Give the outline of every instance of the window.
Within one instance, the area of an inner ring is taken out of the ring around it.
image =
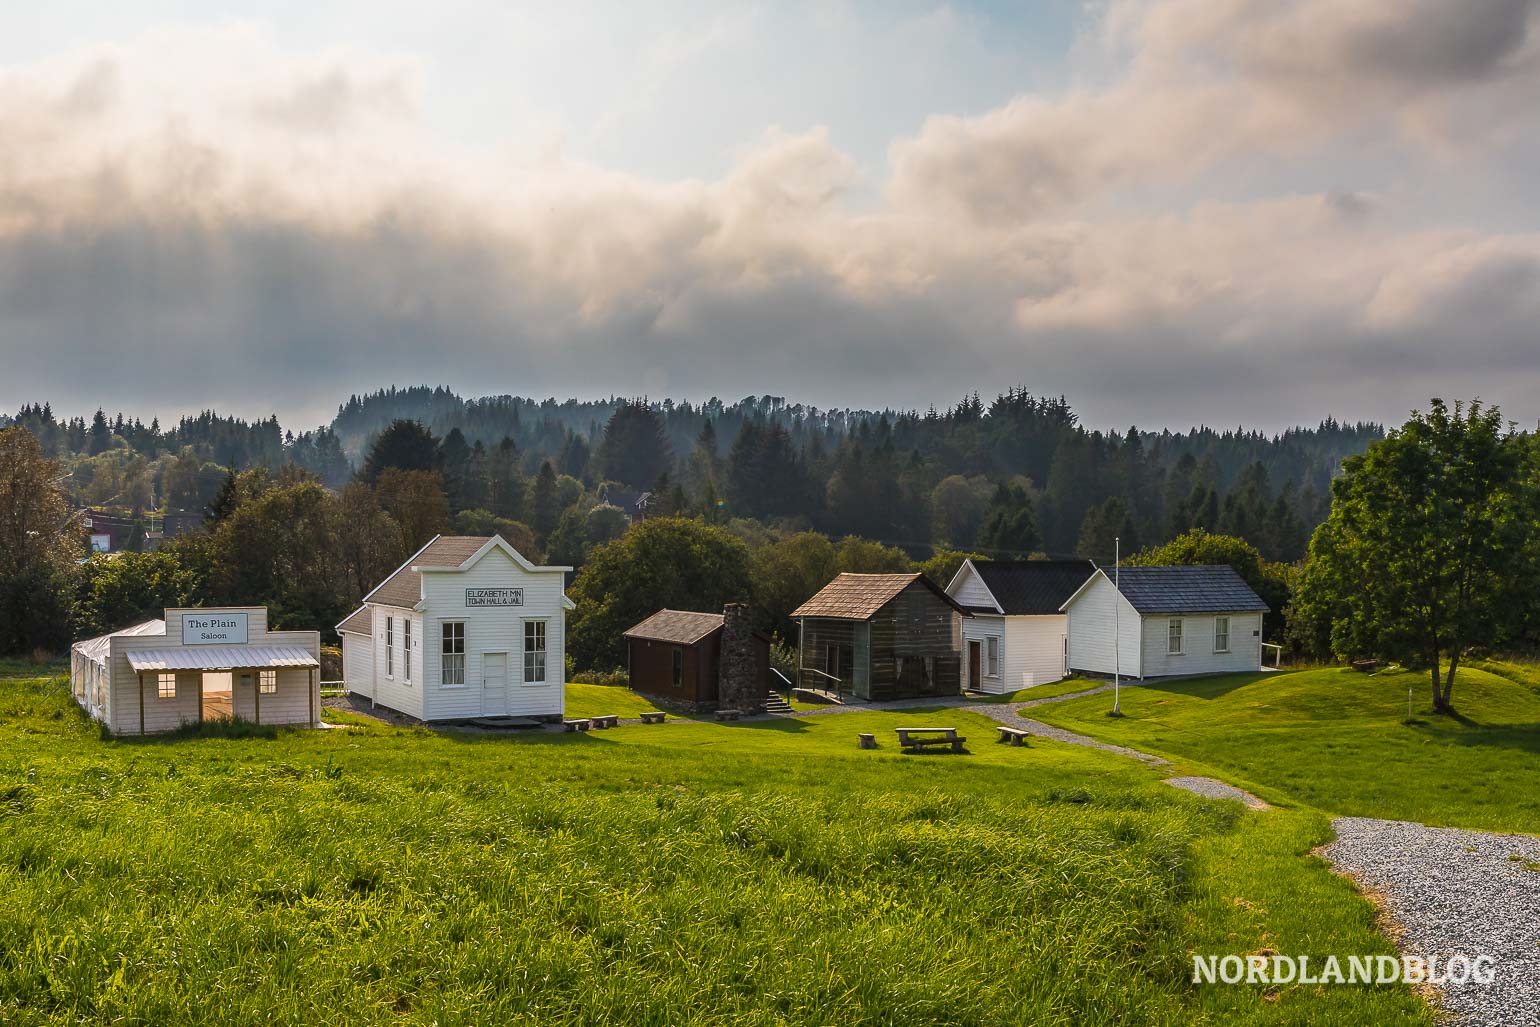
[[[174,673],[161,673],[157,675],[158,697],[162,699],[174,699],[176,695],[176,677]]]
[[[463,621],[443,622],[442,630],[441,685],[446,686],[465,686],[465,626]]]
[[[1216,617],[1215,622],[1214,651],[1218,653],[1226,653],[1230,652],[1229,633],[1229,617]]]
[[[542,620],[533,620],[524,622],[524,680],[526,684],[543,684],[546,679],[546,622]]]
[[[986,640],[986,655],[984,675],[990,678],[998,678],[1000,674],[999,662],[1000,648],[1000,638],[990,635]]]
[[[394,643],[394,618],[388,616],[386,620],[385,643],[386,669],[387,677],[394,677],[394,657],[393,653]]]
[[[1173,618],[1169,621],[1168,630],[1168,654],[1183,654],[1183,621],[1179,618]]]
[[[684,673],[684,652],[682,647],[674,646],[672,653],[672,685],[677,688],[682,686]]]
[[[412,620],[409,618],[403,621],[403,682],[410,684],[412,677]]]
[[[262,694],[275,694],[277,690],[276,670],[259,670],[259,692]]]

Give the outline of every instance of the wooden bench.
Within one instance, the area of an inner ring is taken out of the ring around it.
[[[563,719],[563,730],[567,732],[582,731],[588,731],[591,726],[590,720],[585,718]]]
[[[740,717],[740,711],[735,709],[718,709],[715,715],[717,721],[738,721]]]
[[[875,735],[870,733],[858,733],[858,744],[861,749],[876,749],[877,745]]]
[[[1371,673],[1377,670],[1380,664],[1379,660],[1375,659],[1364,659],[1355,661],[1351,665],[1354,670],[1363,673]]]
[[[650,711],[639,714],[643,724],[660,724],[664,722],[666,716],[665,712],[659,711]]]
[[[998,729],[1000,742],[1009,742],[1013,746],[1023,746],[1027,744],[1028,732],[1024,730],[1001,725]]]
[[[927,746],[938,745],[948,745],[954,753],[962,753],[966,738],[957,735],[956,728],[895,728],[901,747],[916,752]]]
[[[613,728],[618,726],[618,715],[604,715],[590,718],[592,728],[597,729],[604,729]]]

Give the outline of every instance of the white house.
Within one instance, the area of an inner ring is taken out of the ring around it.
[[[963,619],[965,685],[972,690],[999,694],[1059,680],[1065,675],[1066,615],[1060,610],[1066,600],[1090,578],[1096,568],[1089,560],[975,561],[966,559],[946,589],[947,593],[974,616]]]
[[[350,692],[423,721],[457,720],[490,716],[559,717],[564,713],[565,615],[574,606],[564,591],[566,567],[533,565],[500,536],[437,536],[365,597],[360,608],[336,626],[343,643],[345,685]]]
[[[72,645],[70,673],[73,698],[94,718],[119,734],[146,734],[173,730],[185,724],[232,717],[267,725],[316,725],[319,713],[319,633],[315,631],[270,631],[264,607],[169,608],[161,618]]]
[[[1117,673],[1130,678],[1155,678],[1258,670],[1261,666],[1262,620],[1268,608],[1232,567],[1219,566],[1125,567],[1115,573],[1101,568],[1062,605],[1067,617],[1067,663],[1070,670],[1105,675]],[[1115,587],[1112,573],[1119,575]]]

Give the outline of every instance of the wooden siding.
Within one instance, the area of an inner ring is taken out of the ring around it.
[[[1169,624],[1172,617],[1152,614],[1144,618],[1142,665],[1145,677],[1183,676],[1260,670],[1261,613],[1238,613],[1229,615],[1230,652],[1217,654],[1213,650],[1216,617],[1225,615],[1201,614],[1183,616],[1183,654],[1168,654]]]
[[[351,633],[345,633],[341,635],[343,655],[343,674],[345,686],[350,692],[372,698],[374,694],[374,667],[372,637],[361,637]]]
[[[962,671],[966,686],[975,690],[990,693],[1007,692],[1006,683],[1009,677],[1005,661],[1007,652],[1005,618],[998,615],[979,614],[964,620],[962,629],[964,641]],[[987,643],[990,636],[998,639],[1001,656],[1001,674],[993,678],[988,677]],[[975,681],[968,680],[967,645],[971,641],[978,641],[980,645],[980,679]],[[955,595],[960,601],[967,602]]]
[[[639,693],[674,699],[685,702],[707,702],[715,700],[719,693],[719,661],[720,633],[716,633],[694,645],[684,645],[645,639],[628,639],[628,663],[631,689]],[[680,686],[673,685],[673,653],[677,650],[683,652],[683,676]]]
[[[948,590],[949,594],[960,604],[966,607],[996,608],[996,601],[982,580],[969,564],[965,564],[955,582]]]
[[[884,700],[922,695],[956,695],[962,691],[962,617],[955,609],[919,580],[914,581],[865,622],[808,617],[802,619],[801,666],[828,673],[827,646],[833,644],[849,646],[851,665],[840,669],[844,688],[862,699]],[[832,683],[811,674],[802,684],[830,688]]]
[[[1097,575],[1072,601],[1067,611],[1068,661],[1070,670],[1111,676],[1118,669],[1124,677],[1140,678],[1141,634],[1141,619],[1138,613],[1107,578]],[[1114,646],[1115,639],[1120,640],[1120,660]]]
[[[1006,618],[1005,691],[1060,681],[1065,675],[1065,647],[1068,617],[1059,615],[1018,616]]]

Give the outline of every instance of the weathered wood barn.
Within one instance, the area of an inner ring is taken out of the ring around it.
[[[748,606],[729,603],[721,614],[663,609],[626,631],[629,684],[634,691],[700,709],[762,710],[769,693],[769,637],[750,628]]]
[[[799,622],[798,687],[866,701],[961,694],[962,622],[970,613],[921,574],[866,574],[842,573],[791,614]]]
[[[564,591],[566,566],[535,566],[500,536],[437,536],[361,600],[363,605],[336,626],[343,641],[345,687],[352,693],[424,721],[471,719],[482,717],[560,717],[564,711],[565,614],[574,606]]]
[[[315,631],[269,631],[266,608],[258,607],[166,609],[164,618],[150,621],[107,635],[75,643],[71,652],[71,686],[75,700],[94,718],[120,734],[144,734],[171,731],[186,724],[233,717],[267,725],[316,725],[319,715],[319,633]]]

